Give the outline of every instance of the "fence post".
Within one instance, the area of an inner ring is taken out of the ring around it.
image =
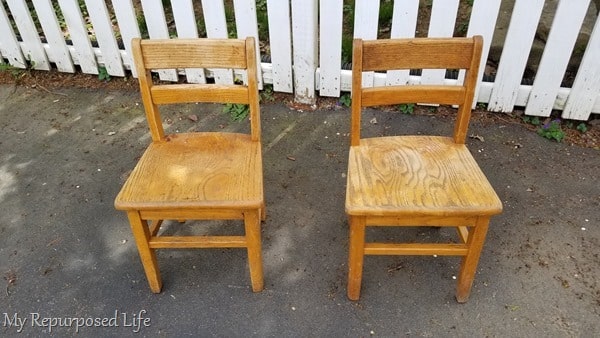
[[[317,65],[317,59],[318,45],[317,41],[318,23],[318,0],[292,0],[292,28],[293,50],[293,62],[295,97],[295,101],[306,104],[316,104],[315,87],[315,80]]]

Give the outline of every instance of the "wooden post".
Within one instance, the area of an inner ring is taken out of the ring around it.
[[[295,95],[295,101],[306,104],[316,104],[315,85],[315,80],[317,65],[317,57],[318,45],[317,41],[318,21],[318,0],[292,0],[292,24],[293,54],[293,63]]]

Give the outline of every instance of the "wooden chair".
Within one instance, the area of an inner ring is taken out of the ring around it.
[[[449,255],[462,256],[456,298],[458,302],[467,302],[491,215],[501,213],[502,203],[465,145],[465,141],[481,55],[482,37],[476,36],[472,38],[432,38],[365,41],[355,38],[353,46],[352,107],[351,142],[347,179],[346,208],[350,225],[348,296],[351,300],[359,300],[364,255]],[[361,111],[363,107],[417,102],[455,105],[459,106],[453,137],[431,136],[393,136],[361,139]],[[398,70],[396,69],[466,69],[464,85],[415,85],[362,88],[362,71]],[[367,226],[457,226],[459,241],[450,244],[428,243],[365,243],[365,230]]]
[[[265,218],[262,169],[261,136],[257,82],[255,43],[253,37],[244,40],[212,39],[132,40],[133,55],[152,141],[125,183],[115,201],[116,208],[127,212],[128,217],[150,287],[153,293],[159,293],[162,285],[154,249],[171,248],[247,248],[252,290],[259,293],[263,288],[260,221]],[[200,132],[165,135],[159,110],[159,105],[191,102],[215,102],[248,104],[250,109],[250,134],[215,132]],[[247,85],[183,84],[153,84],[150,69],[210,68],[247,69]],[[164,219],[177,220],[237,219],[243,220],[245,227],[245,236],[161,236],[158,231]]]

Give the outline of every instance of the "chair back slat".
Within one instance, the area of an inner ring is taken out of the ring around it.
[[[473,40],[469,38],[452,38],[452,42],[448,44],[449,38],[422,38],[420,39],[390,39],[363,41],[363,71],[391,70],[400,69],[466,69],[470,68],[473,51]]]
[[[154,104],[190,103],[195,102],[215,102],[215,100],[221,103],[226,103],[249,104],[248,88],[240,85],[225,85],[203,84],[175,84],[171,85],[156,85],[151,88],[151,93]]]
[[[355,146],[360,144],[360,136],[362,107],[408,103],[424,103],[458,105],[459,107],[453,135],[454,142],[459,143],[465,142],[478,73],[483,41],[481,36],[475,36],[471,38],[429,38],[395,39],[364,41],[360,39],[355,39],[353,45],[352,102],[351,146]],[[362,88],[362,72],[370,71],[401,70],[402,69],[466,69],[464,83],[455,85],[415,85]]]
[[[144,64],[146,69],[198,68],[222,68],[245,69],[247,64],[244,40],[220,39],[207,39],[203,40],[193,39],[158,39],[154,40],[141,40],[141,46]]]
[[[420,86],[395,86],[366,88],[362,90],[362,107],[382,105],[389,105],[406,103],[425,102],[435,102],[441,104],[456,105],[464,103],[465,93],[465,88],[461,86],[445,86],[424,85]]]

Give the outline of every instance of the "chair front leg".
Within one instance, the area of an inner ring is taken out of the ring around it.
[[[350,300],[358,300],[360,296],[362,276],[363,270],[364,252],[365,236],[366,218],[362,216],[349,216],[350,229],[349,240],[348,280],[347,295]]]
[[[462,258],[458,279],[456,298],[459,303],[463,303],[468,300],[475,275],[478,263],[485,239],[489,223],[489,217],[479,217],[476,222],[475,227],[468,232],[467,246],[469,247],[467,255]]]
[[[247,246],[249,268],[253,293],[262,291],[264,286],[262,261],[261,240],[260,217],[260,209],[245,212],[244,214],[245,234]]]
[[[150,248],[149,243],[151,236],[147,221],[142,219],[141,218],[139,212],[135,211],[128,211],[127,214],[133,234],[149,285],[153,293],[160,293],[162,286],[158,265],[154,249]]]

